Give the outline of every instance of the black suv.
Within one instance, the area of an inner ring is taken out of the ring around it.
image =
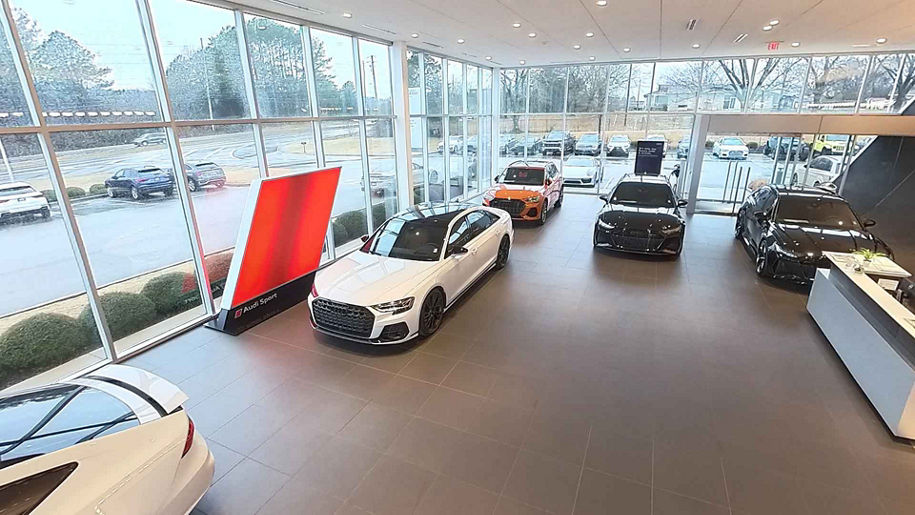
[[[104,180],[108,196],[113,198],[125,194],[129,195],[133,200],[138,200],[147,196],[152,193],[162,193],[166,196],[171,196],[174,191],[174,178],[172,173],[157,167],[148,167],[144,168],[125,168],[118,171],[111,178]]]
[[[798,137],[782,137],[780,147],[777,152],[775,148],[779,145],[778,141],[779,137],[769,137],[763,150],[764,155],[772,157],[776,160],[783,159],[789,151],[790,144],[790,153],[789,160],[798,159],[804,161],[808,159],[810,152],[810,146]]]
[[[643,254],[666,255],[675,258],[680,255],[683,245],[686,223],[679,209],[686,205],[686,201],[677,198],[666,177],[638,175],[625,175],[617,184],[611,194],[599,196],[606,203],[599,213],[594,226],[593,237],[593,247]]]
[[[554,154],[558,155],[562,153],[566,155],[571,155],[574,151],[576,143],[575,137],[568,131],[553,130],[545,137],[541,141],[542,155]]]

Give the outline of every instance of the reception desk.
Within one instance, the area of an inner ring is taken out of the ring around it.
[[[894,435],[915,440],[915,315],[894,298],[884,287],[896,278],[907,277],[909,273],[894,264],[856,271],[853,267],[854,257],[847,254],[826,253],[832,264],[831,268],[817,270],[807,306],[809,312],[881,417]]]

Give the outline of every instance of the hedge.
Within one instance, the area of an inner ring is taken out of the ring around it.
[[[162,319],[157,313],[156,305],[144,295],[140,294],[124,292],[113,292],[101,295],[100,303],[110,330],[112,338],[116,340],[127,336],[152,325]],[[87,306],[80,314],[79,319],[85,327],[89,328],[94,339],[99,338],[94,330],[95,324],[91,309]]]
[[[80,198],[86,196],[86,191],[79,187],[67,187],[67,194],[70,199]]]
[[[360,209],[343,213],[333,218],[332,225],[334,244],[338,246],[358,238],[367,233],[367,227],[364,210]]]
[[[147,282],[140,292],[155,305],[156,312],[164,318],[170,317],[201,304],[195,273],[172,272],[155,277]]]
[[[0,337],[0,383],[4,383],[8,373],[12,372],[16,374],[24,372],[35,374],[51,368],[88,352],[97,346],[84,325],[72,317],[53,313],[41,313],[20,321],[8,328]]]
[[[56,201],[57,199],[55,191],[52,189],[48,190],[41,190],[41,192],[47,200],[47,201],[52,202]]]
[[[107,193],[107,187],[103,184],[92,184],[89,189],[89,195],[101,195]]]

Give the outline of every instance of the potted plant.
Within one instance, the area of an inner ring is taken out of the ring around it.
[[[879,257],[886,257],[885,253],[874,251],[867,249],[861,249],[853,252],[855,259],[855,263],[854,270],[860,272],[875,259]]]

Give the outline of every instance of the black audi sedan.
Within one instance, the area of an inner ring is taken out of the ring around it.
[[[755,256],[757,274],[764,277],[784,279],[805,283],[813,280],[817,268],[829,267],[829,261],[823,255],[823,251],[850,252],[865,249],[893,256],[888,246],[866,229],[876,224],[873,220],[860,220],[843,198],[826,190],[818,188],[793,188],[767,185],[758,189],[748,197],[737,213],[735,237],[744,242]]]
[[[686,201],[677,199],[670,184],[666,178],[657,176],[625,175],[616,185],[611,194],[599,197],[606,202],[598,215],[594,228],[593,241],[594,247],[644,254],[679,256],[682,250],[686,224],[678,208],[686,206]]]

